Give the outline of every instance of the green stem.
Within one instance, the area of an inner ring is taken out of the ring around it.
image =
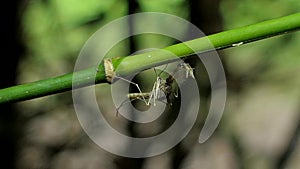
[[[262,39],[265,39],[274,36],[291,32],[300,29],[300,13],[294,14],[279,18],[270,20],[255,24],[222,32],[205,37],[173,45],[165,48],[161,50],[157,50],[149,52],[128,57],[114,58],[113,60],[113,64],[116,69],[116,73],[121,76],[125,76],[143,70],[174,61],[174,55],[181,58],[189,56],[196,53],[200,53],[215,49],[220,49],[237,46]],[[74,88],[77,88],[92,85],[96,83],[107,83],[103,64],[100,64],[98,68],[91,68],[68,74],[35,82],[24,84],[3,89],[0,90],[0,104],[5,103],[21,101],[40,97],[61,92],[67,91],[72,89],[72,84]],[[73,83],[73,75],[77,77]],[[94,73],[97,71],[98,69],[98,73]]]

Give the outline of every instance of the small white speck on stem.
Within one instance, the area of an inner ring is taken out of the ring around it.
[[[243,42],[238,42],[240,43],[232,44],[233,48],[234,47],[240,46],[244,44]]]

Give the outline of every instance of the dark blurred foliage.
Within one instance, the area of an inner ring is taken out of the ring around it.
[[[20,58],[23,53],[23,48],[21,40],[19,37],[20,35],[20,8],[22,4],[22,1],[10,1],[8,2],[2,2],[2,8],[0,13],[1,29],[0,29],[2,42],[1,40],[2,59],[0,69],[0,74],[2,78],[0,84],[0,88],[5,88],[16,84],[16,72],[18,64]],[[14,168],[15,161],[16,161],[18,142],[22,129],[18,122],[19,114],[15,111],[14,106],[10,104],[0,105],[0,139],[1,159],[0,157],[1,168]]]

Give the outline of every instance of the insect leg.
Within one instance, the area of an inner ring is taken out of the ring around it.
[[[117,78],[121,79],[129,83],[133,84],[134,85],[136,86],[140,93],[142,93],[141,89],[140,88],[138,84],[130,81],[126,79],[121,77],[117,77]],[[145,102],[146,105],[149,105],[147,102],[144,96],[143,95],[141,95],[144,102]],[[116,76],[115,76],[116,77]]]
[[[182,63],[181,66],[182,67],[185,69],[186,73],[186,78],[188,78],[190,76],[195,79],[193,72],[193,68],[187,63]]]

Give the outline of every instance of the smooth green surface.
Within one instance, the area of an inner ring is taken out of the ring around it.
[[[297,30],[300,28],[300,13],[295,14],[247,26],[215,34],[205,37],[170,46],[160,50],[145,53],[128,57],[124,57],[116,59],[113,62],[117,69],[116,73],[124,76],[143,70],[166,63],[174,61],[174,55],[181,57],[185,57],[195,53],[205,52],[214,48],[219,49],[235,46],[235,44],[247,43],[281,34],[282,34]],[[31,99],[57,93],[70,90],[72,89],[72,73],[52,78],[35,82],[7,88],[0,90],[0,103],[14,102]],[[105,83],[106,81],[103,65],[100,65],[95,80],[93,76],[96,74],[96,68],[91,68],[77,72],[76,73],[76,77],[75,87],[82,87],[94,84],[94,80],[98,83]],[[211,44],[207,43],[209,39]],[[192,51],[190,47],[194,49]]]
[[[14,102],[36,98],[47,95],[63,92],[72,89],[72,81],[73,75],[77,77],[74,83],[74,88],[95,84],[94,81],[94,76],[97,68],[88,68],[90,69],[83,70],[79,72],[73,73],[68,74],[56,77],[38,81],[32,83],[28,83],[16,86],[15,86],[0,90],[0,103]],[[102,64],[99,69],[100,70],[96,77],[97,83],[106,82],[102,79],[105,79],[105,76]]]

